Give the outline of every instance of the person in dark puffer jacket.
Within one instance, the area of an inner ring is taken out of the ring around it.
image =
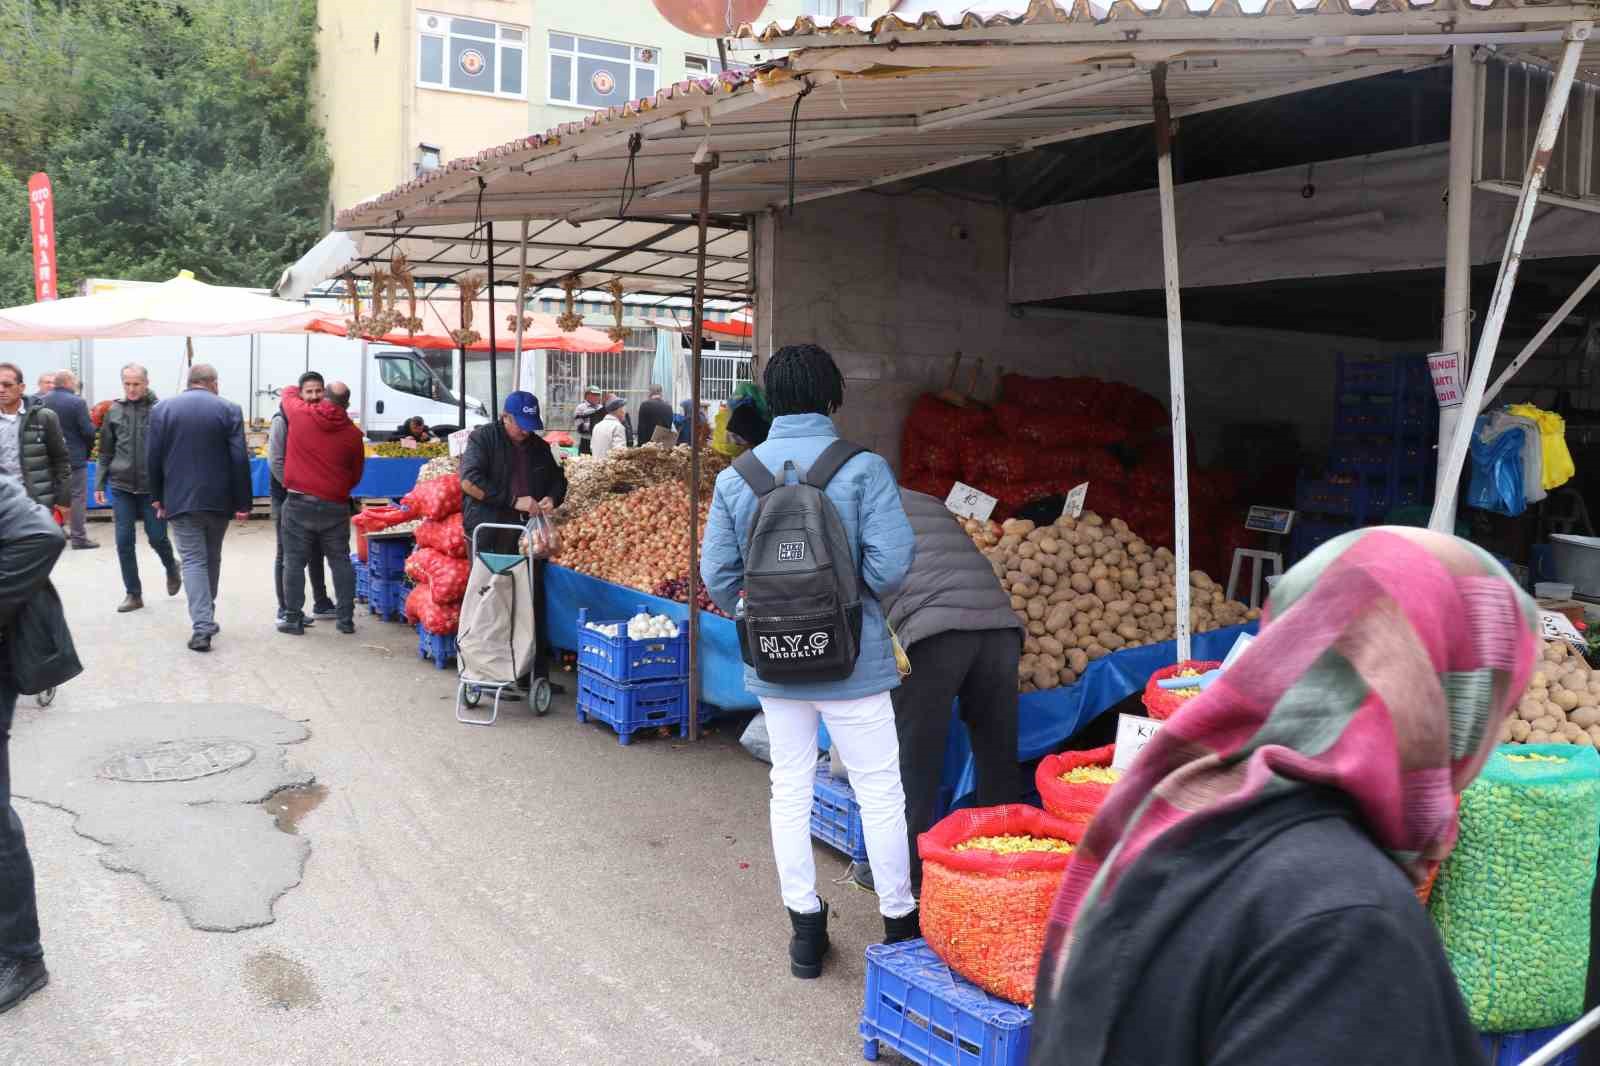
[[[970,733],[976,771],[976,806],[983,807],[1019,802],[1023,790],[1018,757],[1018,669],[1024,634],[1007,596],[988,562],[941,500],[902,488],[901,499],[915,535],[916,552],[911,569],[897,592],[884,600],[885,615],[909,657],[913,669],[893,695],[911,850],[914,893],[920,895],[921,864],[916,851],[916,838],[935,823],[952,704],[959,696],[961,713]]]
[[[142,588],[136,553],[136,527],[142,522],[148,543],[164,566],[168,596],[175,596],[181,589],[181,575],[165,520],[157,515],[150,489],[146,437],[157,398],[149,388],[148,370],[137,362],[123,366],[121,376],[124,395],[107,409],[99,431],[95,499],[100,506],[112,505],[115,523],[115,537],[126,596],[117,609],[118,614],[143,609]]]
[[[35,400],[29,401],[23,394],[23,377],[20,368],[11,363],[0,363],[0,476],[10,476],[19,480],[33,501],[47,508],[69,504],[71,475],[70,456],[56,414]]]

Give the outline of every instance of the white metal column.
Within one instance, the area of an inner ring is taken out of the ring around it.
[[[529,231],[529,219],[523,218],[520,228],[519,265],[516,289],[518,295],[516,311],[515,345],[513,359],[512,389],[519,390],[524,388],[522,373],[524,321],[527,312],[525,297],[524,281],[527,271],[527,254]],[[542,406],[546,404],[545,393],[535,392]]]
[[[1445,268],[1441,345],[1440,350],[1459,354],[1461,380],[1465,379],[1469,370],[1471,338],[1471,284],[1470,231],[1477,106],[1476,93],[1477,66],[1473,62],[1471,45],[1455,45],[1452,49],[1451,115],[1447,196]],[[1465,417],[1471,421],[1464,405],[1441,409],[1437,461],[1437,484],[1442,485],[1447,481],[1448,446],[1458,421]],[[1453,528],[1455,509],[1454,494],[1448,498],[1448,528]]]
[[[1475,418],[1465,413],[1479,410],[1521,263],[1522,252],[1539,200],[1539,195],[1564,114],[1583,47],[1592,32],[1592,20],[1575,21],[1566,32],[1562,56],[1546,100],[1528,170],[1508,237],[1499,275],[1487,313],[1462,404],[1463,416],[1458,420],[1448,441],[1441,439],[1441,449],[1448,447],[1447,461],[1441,466],[1430,529],[1443,532],[1453,532],[1457,483],[1467,456]]]
[[[1167,93],[1167,68],[1165,63],[1157,65],[1152,73],[1155,134],[1156,138],[1168,345],[1171,416],[1173,443],[1175,542],[1175,635],[1179,662],[1191,658],[1190,617],[1190,578],[1189,493],[1179,256],[1176,229],[1174,183],[1171,155],[1174,130]]]

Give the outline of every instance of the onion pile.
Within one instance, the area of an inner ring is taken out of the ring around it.
[[[640,447],[617,449],[601,461],[589,456],[567,457],[561,462],[569,484],[567,495],[556,515],[562,519],[574,519],[628,491],[661,484],[678,484],[687,493],[690,465],[690,450],[687,444],[668,449],[653,444]],[[702,499],[710,500],[717,474],[729,465],[727,458],[712,452],[702,452],[700,474]]]
[[[686,489],[676,483],[655,485],[611,498],[561,526],[562,544],[557,561],[578,572],[650,593],[673,579],[687,579],[689,555],[688,496]],[[711,500],[710,490],[702,494],[699,529],[704,530]]]

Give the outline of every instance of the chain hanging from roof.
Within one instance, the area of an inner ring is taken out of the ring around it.
[[[623,326],[624,312],[623,300],[624,288],[620,280],[614,279],[605,288],[612,296],[612,307],[615,320],[615,324],[607,331],[609,337],[614,341],[625,341],[629,331]]]
[[[486,280],[484,275],[474,274],[462,278],[458,283],[458,294],[460,309],[460,328],[451,331],[450,336],[460,347],[468,347],[481,339],[481,335],[472,326],[475,301]]]
[[[531,272],[523,272],[519,278],[516,305],[516,309],[506,317],[507,327],[514,332],[518,328],[519,322],[524,330],[532,328],[534,324],[533,316],[526,312],[528,293],[538,288],[536,278]]]
[[[561,284],[565,292],[565,310],[557,319],[558,327],[564,332],[574,332],[583,325],[583,317],[576,312],[576,292],[580,286],[580,278],[576,276],[568,276]]]

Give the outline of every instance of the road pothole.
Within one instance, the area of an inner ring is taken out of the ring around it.
[[[286,1011],[314,1007],[320,1003],[320,994],[310,973],[304,965],[295,960],[271,951],[265,951],[249,957],[244,963],[244,986],[271,1007]]]
[[[281,832],[297,835],[300,821],[325,800],[329,792],[328,786],[314,782],[305,785],[286,788],[274,793],[265,803],[266,809],[273,815],[276,826]]]

